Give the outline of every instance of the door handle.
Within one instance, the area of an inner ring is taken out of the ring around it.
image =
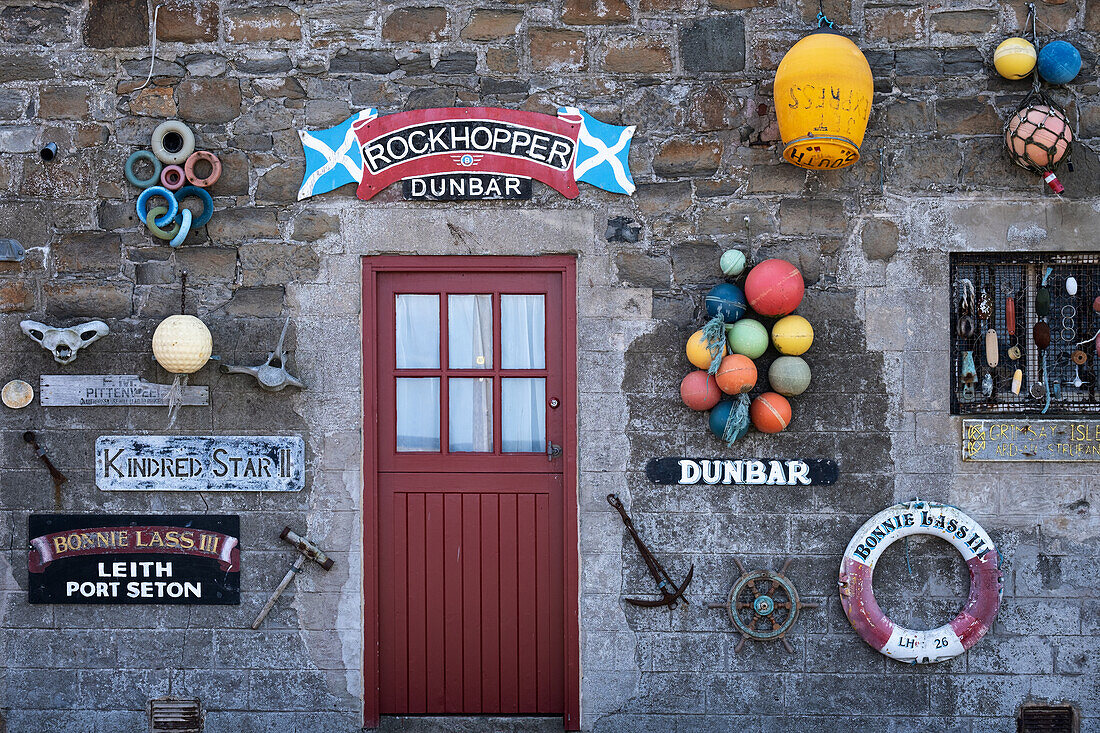
[[[553,461],[554,458],[562,454],[562,448],[548,440],[547,443],[547,448],[546,452],[548,461]]]

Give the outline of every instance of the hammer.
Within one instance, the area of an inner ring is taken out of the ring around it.
[[[297,558],[257,617],[251,625],[251,629],[257,629],[269,613],[278,599],[285,590],[295,575],[302,571],[306,558],[315,561],[326,571],[331,570],[334,565],[334,561],[326,556],[324,552],[313,543],[292,531],[289,527],[285,527],[279,537],[293,546],[299,553]]]

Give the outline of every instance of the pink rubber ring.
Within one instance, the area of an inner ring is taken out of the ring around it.
[[[170,165],[164,167],[161,173],[160,180],[162,185],[171,191],[175,191],[181,188],[185,182],[185,173],[184,169],[177,165]]]
[[[184,169],[187,180],[194,185],[203,188],[213,185],[219,178],[222,171],[222,167],[220,161],[215,154],[205,151],[196,151],[189,156],[184,165]],[[199,178],[195,173],[195,164],[201,160],[206,160],[211,166],[211,173],[205,178]]]

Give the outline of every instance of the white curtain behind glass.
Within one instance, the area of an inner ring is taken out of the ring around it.
[[[502,367],[506,369],[541,369],[545,367],[545,334],[544,295],[501,295],[502,345]]]
[[[453,294],[448,296],[448,362],[451,369],[491,369],[493,365],[493,319],[492,294]],[[449,450],[457,452],[489,452],[493,450],[492,402],[492,380],[487,378],[450,378],[449,383]]]
[[[490,369],[493,365],[492,342],[492,295],[448,295],[448,360],[450,368],[479,368]]]
[[[439,368],[439,295],[399,294],[396,298],[396,368]]]
[[[501,295],[501,366],[506,369],[545,369],[545,304],[543,295]],[[504,452],[539,452],[545,448],[545,380],[541,378],[503,378],[502,383],[502,448]]]

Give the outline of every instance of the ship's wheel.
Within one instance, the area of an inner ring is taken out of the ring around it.
[[[815,608],[819,603],[802,603],[793,584],[784,574],[793,559],[789,557],[778,572],[770,570],[756,570],[748,573],[740,561],[734,558],[741,575],[731,589],[726,602],[709,604],[709,608],[725,608],[734,627],[742,636],[734,650],[739,653],[746,640],[767,641],[781,641],[788,652],[793,653],[794,649],[785,636],[795,623],[802,608]]]

